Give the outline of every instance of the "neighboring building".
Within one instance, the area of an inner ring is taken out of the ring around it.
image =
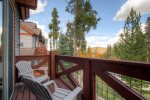
[[[47,49],[46,40],[44,36],[42,36],[39,41],[41,41],[39,43],[39,47],[36,48],[34,52],[35,55],[47,55],[48,53]]]
[[[47,49],[48,50],[49,50],[49,46],[47,45],[49,45],[48,38],[45,38],[45,45]]]
[[[36,23],[30,22],[21,22],[20,25],[20,45],[19,43],[20,47],[20,55],[33,55],[36,48],[40,47],[40,43],[44,43],[42,42],[43,40],[42,34],[40,29],[38,28],[37,27]]]

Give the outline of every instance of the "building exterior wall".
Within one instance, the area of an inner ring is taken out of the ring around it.
[[[38,37],[34,35],[30,35],[29,33],[24,30],[20,28],[20,55],[33,55],[34,54],[34,50],[38,47],[39,47],[39,41]]]
[[[36,45],[37,37],[36,36],[32,36],[32,48],[36,48],[38,46]]]
[[[39,47],[39,42],[40,44],[38,36],[36,39],[36,48]]]
[[[21,28],[20,29],[20,33],[28,33],[26,31]]]
[[[20,55],[33,55],[34,53],[35,47],[34,49],[33,45],[35,41],[34,41],[32,36],[28,35],[20,35]]]
[[[21,35],[20,38],[20,48],[32,48],[32,43],[33,45],[32,41],[33,43],[32,36],[25,35]]]

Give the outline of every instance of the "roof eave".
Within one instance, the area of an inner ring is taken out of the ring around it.
[[[31,9],[35,10],[37,7],[37,0],[16,0],[14,1],[18,4],[20,13],[20,19],[23,20],[30,18],[29,17],[29,9]]]
[[[17,3],[21,6],[31,9],[35,10],[37,7],[37,0],[15,0],[16,2]]]

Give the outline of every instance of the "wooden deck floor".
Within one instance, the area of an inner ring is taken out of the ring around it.
[[[37,100],[34,94],[30,91],[28,90],[30,89],[25,88],[27,87],[22,88],[22,85],[16,85],[16,87],[13,95],[12,100]],[[55,81],[58,86],[58,87],[66,89],[69,89],[57,79]]]
[[[12,100],[37,100],[33,93],[30,91],[28,91],[30,90],[25,87],[22,89],[22,86],[16,86],[16,88],[13,95]]]

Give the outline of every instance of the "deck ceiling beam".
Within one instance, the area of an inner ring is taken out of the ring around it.
[[[21,19],[24,20],[25,18],[25,8],[24,7],[20,7],[21,9]]]
[[[20,7],[21,11],[21,19],[24,20],[28,18],[29,18],[29,9],[22,6]]]
[[[25,14],[26,18],[29,18],[29,9],[27,8],[25,8],[26,12],[25,10],[26,13]]]
[[[17,3],[21,6],[23,6],[30,9],[34,9],[34,11],[37,7],[37,0],[15,0],[16,2]]]

